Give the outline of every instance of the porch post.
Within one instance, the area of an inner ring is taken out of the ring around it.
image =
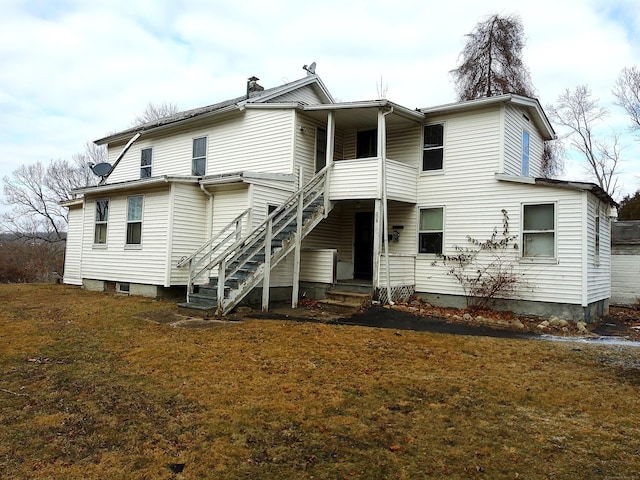
[[[381,198],[376,198],[374,204],[373,247],[373,262],[372,285],[375,290],[379,285],[380,265],[380,261],[382,242],[382,211],[383,207]]]
[[[326,158],[327,171],[325,175],[324,207],[324,218],[327,218],[329,212],[330,200],[330,183],[331,171],[333,167],[335,127],[334,115],[334,111],[329,111],[327,121],[327,135]]]
[[[267,222],[266,229],[264,252],[265,252],[262,299],[262,311],[268,311],[269,303],[269,297],[271,265],[272,233],[273,220],[272,219]]]
[[[292,288],[292,308],[297,308],[299,292],[300,269],[301,261],[302,221],[303,223],[304,193],[302,186],[304,182],[303,167],[299,166],[299,183],[301,186],[297,206],[295,243],[294,258],[293,283]]]

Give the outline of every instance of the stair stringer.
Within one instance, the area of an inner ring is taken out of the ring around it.
[[[255,271],[239,284],[237,288],[231,290],[226,298],[218,299],[217,315],[225,315],[231,311],[236,306],[263,280],[265,271],[265,262],[262,262]],[[296,242],[296,237],[297,233],[292,233],[287,240],[283,241],[283,246],[272,253],[271,260],[271,269],[275,268],[286,256],[294,250]],[[301,241],[327,216],[330,211],[324,212],[325,208],[321,206],[303,226],[301,230]],[[333,203],[329,202],[329,211],[331,208]]]

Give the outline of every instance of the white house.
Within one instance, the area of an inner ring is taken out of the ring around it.
[[[530,314],[553,314],[567,318],[588,319],[607,311],[610,294],[610,207],[615,203],[594,184],[541,179],[543,142],[555,134],[537,99],[506,95],[424,109],[407,108],[387,100],[335,102],[318,76],[311,74],[299,80],[265,91],[252,76],[242,97],[168,117],[97,140],[96,144],[108,146],[109,163],[98,186],[77,189],[78,199],[69,203],[69,227],[64,282],[100,290],[112,288],[134,294],[159,295],[168,290],[186,292],[189,304],[226,313],[241,301],[261,301],[265,310],[273,299],[291,298],[294,307],[300,295],[321,297],[334,285],[359,283],[384,302],[414,293],[437,305],[464,305],[463,290],[440,261],[440,254],[451,255],[470,238],[487,239],[495,227],[502,228],[503,210],[508,212],[510,233],[516,237],[509,258],[511,269],[526,280],[527,287],[500,301],[499,307]]]

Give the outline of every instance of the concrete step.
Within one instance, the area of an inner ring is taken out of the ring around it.
[[[346,313],[352,313],[364,307],[365,308],[371,305],[371,294],[351,291],[346,291],[328,290],[324,299],[318,301],[318,303],[331,310]]]
[[[355,280],[357,281],[339,282],[333,286],[332,291],[342,291],[364,293],[372,296],[373,291],[373,287],[371,282],[359,281]]]

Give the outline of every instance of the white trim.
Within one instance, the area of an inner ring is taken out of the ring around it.
[[[589,282],[589,271],[588,248],[589,239],[588,236],[588,219],[589,215],[588,210],[588,195],[583,191],[581,205],[582,210],[581,215],[582,236],[581,267],[582,271],[581,276],[582,280],[581,285],[581,294],[582,306],[584,307],[588,306],[589,300],[589,294],[588,290]]]
[[[519,261],[522,263],[537,264],[559,264],[558,249],[558,201],[531,201],[529,202],[521,202],[520,207],[520,242]],[[524,225],[524,206],[535,206],[537,205],[554,205],[554,223],[553,227],[554,239],[554,253],[552,257],[548,256],[525,256],[524,253],[525,232]]]
[[[500,173],[495,173],[495,179],[499,181],[503,181],[510,182],[528,184],[536,184],[535,178],[531,177],[526,177],[513,175],[509,175]]]

